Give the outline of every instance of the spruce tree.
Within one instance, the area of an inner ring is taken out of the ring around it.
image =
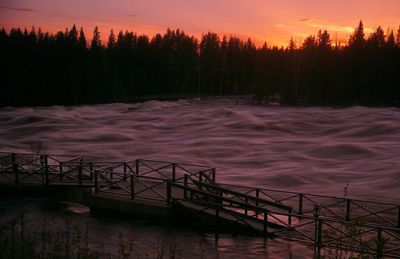
[[[93,36],[91,43],[91,45],[90,49],[92,50],[96,50],[101,48],[101,44],[100,33],[98,28],[97,25],[94,29]]]
[[[78,41],[78,44],[80,48],[85,49],[87,48],[87,43],[83,28],[82,26],[80,29]]]
[[[361,19],[357,28],[356,28],[354,32],[350,37],[349,42],[349,46],[352,47],[356,48],[360,48],[364,47],[365,43],[365,38],[364,27],[362,22]]]

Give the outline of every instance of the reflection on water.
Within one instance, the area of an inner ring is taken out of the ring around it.
[[[348,184],[348,195],[352,197],[400,203],[400,196],[395,194],[400,192],[400,108],[368,108],[362,107],[340,108],[323,108],[273,107],[249,105],[230,100],[207,101],[149,102],[137,104],[114,104],[72,107],[0,108],[0,151],[11,152],[29,152],[32,147],[31,143],[43,143],[42,149],[51,154],[83,155],[89,159],[106,160],[130,160],[139,158],[202,164],[217,168],[217,180],[221,182],[302,192],[342,196],[344,187]],[[143,245],[163,235],[184,245],[189,239],[192,246],[200,240],[216,255],[229,257],[240,251],[253,255],[270,256],[278,251],[289,251],[287,242],[273,241],[274,245],[265,246],[263,239],[242,237],[220,236],[215,247],[215,236],[194,233],[161,228],[137,223],[132,231]],[[100,219],[90,219],[99,224],[99,237],[108,231],[114,233],[129,228],[131,223],[109,222],[105,225]],[[298,253],[296,247],[296,258],[303,253]]]

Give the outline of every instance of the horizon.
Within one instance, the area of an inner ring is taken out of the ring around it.
[[[387,35],[391,29],[396,33],[400,23],[400,15],[397,11],[400,7],[400,2],[393,0],[377,1],[352,1],[351,3],[341,0],[335,3],[311,0],[305,1],[296,1],[290,4],[281,3],[273,0],[263,1],[255,1],[251,5],[242,0],[231,3],[226,0],[222,0],[212,4],[207,1],[201,3],[174,1],[166,3],[159,1],[146,2],[141,0],[134,3],[122,0],[115,4],[111,4],[104,0],[98,0],[88,3],[60,0],[55,2],[46,0],[39,3],[27,0],[10,1],[6,0],[0,6],[0,22],[7,31],[14,27],[25,28],[29,30],[33,26],[52,33],[65,30],[75,24],[77,28],[83,27],[89,40],[92,36],[92,32],[95,26],[99,26],[102,42],[106,41],[112,28],[116,34],[120,31],[131,31],[151,37],[159,33],[163,33],[169,28],[173,30],[180,29],[189,35],[200,39],[203,33],[214,32],[219,35],[236,36],[243,40],[250,38],[258,46],[262,46],[265,41],[268,46],[286,47],[292,37],[296,44],[300,45],[307,36],[317,34],[319,30],[328,30],[334,42],[346,43],[361,19],[364,24],[364,28],[367,36],[380,25]],[[96,11],[91,10],[96,5]]]
[[[54,37],[58,33],[68,31],[74,27],[79,31],[82,28],[84,32],[87,42],[87,47],[90,47],[90,41],[92,40],[94,28],[97,27],[100,33],[100,38],[101,44],[105,47],[107,46],[107,42],[112,30],[116,37],[119,32],[126,33],[126,32],[133,33],[139,36],[142,35],[149,37],[149,41],[158,34],[163,35],[169,31],[181,31],[190,37],[194,37],[200,43],[203,36],[209,33],[217,34],[221,42],[224,36],[228,38],[235,37],[245,42],[250,39],[257,48],[262,48],[266,42],[267,44],[267,48],[288,48],[292,39],[294,44],[294,49],[301,49],[305,39],[310,36],[317,36],[318,32],[322,32],[327,31],[330,36],[330,46],[343,47],[348,46],[348,43],[351,36],[355,31],[356,27],[352,27],[352,32],[345,38],[338,39],[327,30],[320,29],[315,33],[307,35],[304,39],[296,40],[291,37],[285,45],[270,45],[265,41],[260,43],[256,42],[253,38],[244,36],[244,37],[231,34],[222,34],[212,31],[203,32],[200,36],[190,34],[179,28],[167,28],[163,31],[157,32],[153,34],[139,33],[135,31],[123,30],[114,30],[112,27],[108,33],[102,31],[100,27],[96,26],[91,30],[86,29],[79,25],[75,24],[61,29],[53,31],[45,30],[41,27],[33,25],[29,27],[13,27],[9,28],[1,27],[9,34],[12,29],[20,29],[22,33],[26,30],[28,33],[32,31],[36,33],[40,30],[43,34],[48,33]],[[393,29],[389,29],[385,30],[379,25],[384,31],[385,41],[387,39],[391,31],[395,37],[400,37],[400,25],[397,30]],[[375,31],[366,26],[364,22],[361,20],[358,22],[362,22],[364,27],[365,39],[368,39],[370,35],[374,33]]]

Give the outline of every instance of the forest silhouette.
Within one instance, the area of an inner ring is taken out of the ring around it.
[[[68,29],[52,34],[33,27],[30,31],[13,28],[7,32],[4,28],[0,31],[0,48],[2,72],[0,106],[73,105],[129,101],[138,96],[175,95],[195,96],[199,95],[249,95],[261,102],[278,96],[282,104],[336,105],[400,106],[400,29],[385,33],[380,26],[371,35],[365,36],[362,20],[357,27],[346,43],[342,45],[335,42],[327,31],[320,31],[315,35],[308,36],[298,47],[291,38],[287,47],[270,47],[265,44],[258,48],[250,38],[246,41],[234,36],[219,37],[217,33],[209,32],[204,34],[198,39],[180,30],[168,30],[163,34],[157,34],[151,37],[127,31],[116,33],[111,30],[107,42],[103,44],[97,26],[94,30],[92,40],[87,40],[83,29],[78,30],[75,25]]]

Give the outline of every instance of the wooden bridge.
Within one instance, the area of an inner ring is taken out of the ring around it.
[[[0,186],[3,191],[42,189],[60,193],[70,189],[81,194],[71,199],[85,204],[94,210],[98,209],[131,215],[137,214],[155,218],[172,220],[176,219],[191,225],[200,225],[214,231],[231,231],[274,238],[281,238],[309,244],[318,251],[328,248],[371,254],[379,258],[384,256],[400,258],[400,204],[377,202],[285,191],[224,184],[217,182],[215,168],[197,165],[156,161],[139,159],[126,162],[105,162],[87,161],[81,157],[55,156],[40,154],[28,154],[0,153]]]

